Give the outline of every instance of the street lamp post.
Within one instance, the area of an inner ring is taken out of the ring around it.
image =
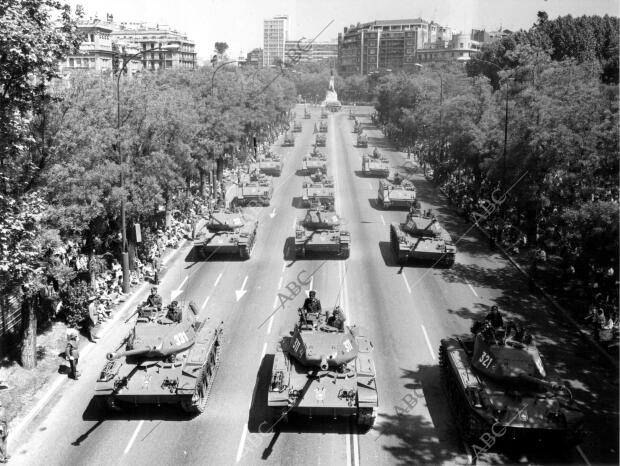
[[[504,134],[503,157],[502,166],[502,184],[505,185],[506,183],[506,169],[507,147],[508,125],[509,108],[508,95],[508,78],[506,78],[504,82],[505,82],[505,111]],[[499,72],[505,70],[495,63],[485,60],[474,57],[470,57],[470,59],[480,62],[488,64],[495,67]]]
[[[124,190],[124,175],[123,156],[121,148],[120,127],[121,129],[120,106],[120,79],[122,75],[126,70],[129,63],[136,58],[147,52],[167,50],[164,46],[156,49],[144,49],[124,60],[122,66],[118,71],[116,83],[117,111],[117,139],[116,144],[119,160],[121,166],[120,173],[121,203],[121,238],[122,244],[121,249],[122,281],[122,289],[124,293],[128,293],[130,286],[129,256],[128,251],[126,219],[126,210]],[[164,61],[164,69],[165,67],[165,59]]]

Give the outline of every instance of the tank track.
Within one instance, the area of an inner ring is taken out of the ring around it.
[[[205,411],[213,386],[214,380],[215,380],[220,366],[221,356],[221,343],[218,342],[215,354],[215,363],[212,369],[211,374],[207,381],[208,383],[206,392],[200,401],[194,402],[191,398],[188,400],[181,400],[181,406],[184,411],[191,414],[199,414]],[[207,360],[201,370],[201,375],[207,366],[208,362]]]

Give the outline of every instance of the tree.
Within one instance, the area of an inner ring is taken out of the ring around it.
[[[225,53],[229,48],[228,44],[225,42],[215,42],[214,47],[214,49],[217,55],[219,61],[221,61],[224,59],[224,55]]]

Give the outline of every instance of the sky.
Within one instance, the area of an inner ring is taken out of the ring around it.
[[[198,58],[207,59],[213,55],[213,46],[216,41],[225,42],[230,46],[228,57],[237,58],[241,51],[245,54],[256,47],[262,47],[262,20],[281,14],[287,14],[289,18],[289,40],[295,40],[303,37],[312,38],[320,34],[316,41],[335,40],[344,27],[354,24],[386,19],[422,18],[459,31],[468,32],[471,28],[493,30],[500,28],[513,30],[528,29],[535,22],[538,11],[546,11],[551,19],[569,14],[573,16],[606,14],[620,16],[619,0],[173,0],[63,0],[73,6],[81,4],[84,8],[87,17],[105,19],[107,13],[113,14],[115,22],[126,22],[144,21],[155,24],[164,24],[188,35],[196,44]]]

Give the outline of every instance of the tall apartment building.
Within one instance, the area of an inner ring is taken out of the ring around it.
[[[272,18],[264,20],[263,53],[263,66],[266,67],[273,66],[274,60],[278,59],[284,62],[285,58],[285,44],[288,39],[288,15],[280,15]]]
[[[196,63],[195,43],[185,35],[165,25],[148,25],[144,23],[120,23],[119,27],[110,34],[113,40],[128,42],[137,46],[143,53],[141,57],[143,68],[148,70],[167,69],[195,69]],[[157,50],[161,48],[165,50]]]
[[[325,60],[332,60],[336,62],[338,55],[338,44],[336,41],[310,42],[304,39],[305,40],[291,41],[285,41],[285,55],[287,60],[291,60],[291,56],[299,55],[299,61],[306,62],[313,62]]]
[[[385,70],[413,69],[415,65],[416,50],[423,44],[435,39],[437,35],[437,26],[432,23],[433,27],[427,22],[419,18],[417,19],[391,20],[376,21],[344,28],[344,32],[338,34],[338,68],[341,75],[362,74],[367,74],[374,71]]]
[[[130,75],[143,68],[139,58],[130,58],[140,50],[134,45],[123,41],[113,42],[111,34],[115,28],[110,14],[105,22],[96,18],[77,24],[78,31],[82,36],[83,40],[77,53],[68,56],[60,66],[62,75],[73,71],[80,70],[113,71],[113,56],[118,53],[121,64],[128,60],[126,68]]]

